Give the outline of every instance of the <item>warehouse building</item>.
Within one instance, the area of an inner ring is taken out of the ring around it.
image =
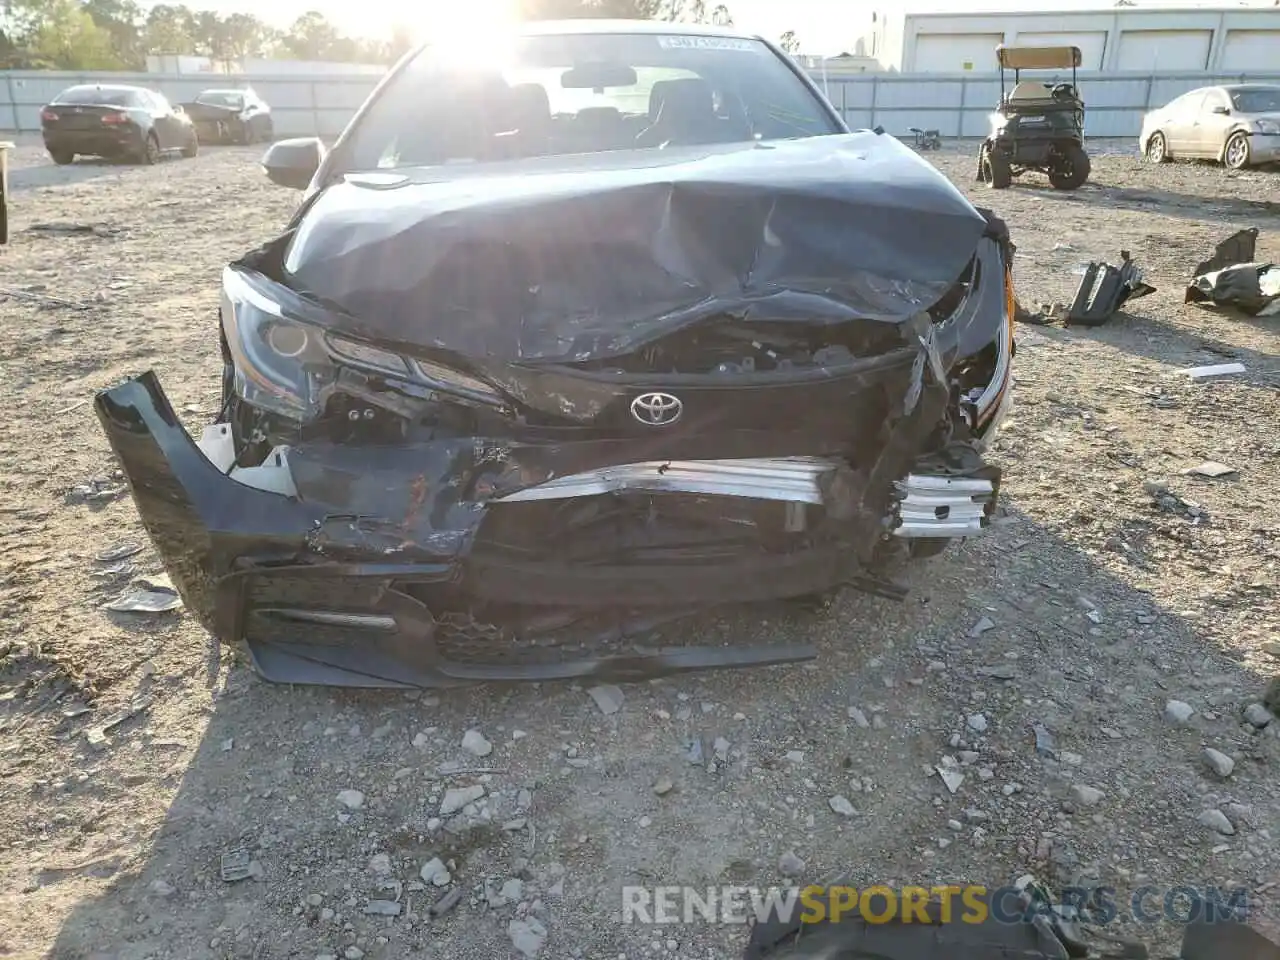
[[[984,73],[998,71],[994,50],[997,45],[1076,45],[1082,50],[1082,70],[1160,73],[1208,71],[1221,74],[1273,73],[1280,70],[1280,7],[1222,7],[1145,8],[1120,6],[1094,10],[1012,11],[981,13],[876,13],[863,47],[887,69],[904,73]]]

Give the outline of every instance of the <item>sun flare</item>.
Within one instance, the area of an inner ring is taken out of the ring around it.
[[[397,20],[409,26],[424,40],[441,42],[472,55],[485,52],[492,43],[500,43],[503,35],[509,33],[519,20],[517,0],[468,0],[464,3],[432,5],[430,9],[424,10],[422,5],[411,0],[397,0]]]

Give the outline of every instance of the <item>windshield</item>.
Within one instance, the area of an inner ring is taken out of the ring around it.
[[[242,95],[237,93],[207,92],[197,97],[196,102],[208,105],[228,107],[241,107],[243,102]]]
[[[137,106],[139,101],[136,91],[124,88],[82,86],[69,88],[58,95],[52,102],[58,104],[105,105],[120,106]]]
[[[1233,91],[1231,97],[1235,109],[1243,113],[1259,113],[1280,112],[1280,87],[1264,87]]]
[[[492,69],[470,66],[427,48],[396,77],[352,132],[349,169],[392,168],[657,147],[727,143],[817,136],[840,132],[823,105],[791,68],[762,42],[747,39],[681,35],[625,34],[531,36],[517,39],[500,65]]]

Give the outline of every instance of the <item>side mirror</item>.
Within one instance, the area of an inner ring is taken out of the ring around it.
[[[1212,108],[1212,113],[1218,115],[1230,115],[1230,110],[1228,107],[1219,105]]]
[[[276,142],[265,152],[261,162],[269,179],[275,184],[295,189],[305,189],[310,183],[327,153],[321,139],[312,137],[289,139]]]

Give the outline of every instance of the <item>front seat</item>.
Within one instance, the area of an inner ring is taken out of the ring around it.
[[[722,122],[715,112],[712,86],[700,77],[654,82],[650,96],[650,126],[637,136],[637,145],[643,147],[651,146],[697,144],[717,142],[723,138]]]

